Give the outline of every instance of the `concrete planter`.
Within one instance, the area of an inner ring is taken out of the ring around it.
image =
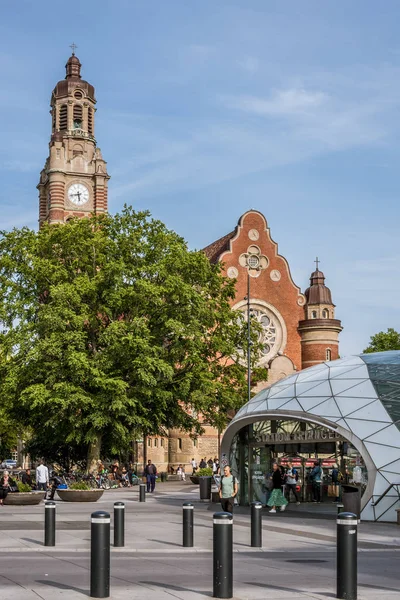
[[[62,501],[73,502],[95,502],[100,499],[104,492],[105,491],[101,489],[89,490],[79,490],[61,489],[57,489],[57,493],[59,497]]]
[[[190,476],[190,479],[193,484],[198,485],[199,485],[200,481],[199,482],[199,477],[197,476]]]
[[[4,500],[4,505],[12,505],[16,506],[27,505],[36,505],[40,503],[45,497],[45,492],[41,491],[33,491],[31,492],[17,492],[9,493]]]

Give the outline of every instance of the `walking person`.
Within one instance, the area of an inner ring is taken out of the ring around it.
[[[312,498],[314,503],[321,503],[321,492],[322,478],[323,472],[319,462],[315,461],[314,466],[310,474],[310,479],[312,486]]]
[[[197,470],[197,462],[193,457],[191,461],[192,471],[192,476],[194,476]]]
[[[44,461],[42,460],[41,460],[39,465],[36,469],[36,480],[37,490],[40,491],[47,491],[47,490],[49,483],[49,472],[47,466],[44,465]]]
[[[336,503],[339,502],[340,489],[339,485],[340,481],[342,481],[343,477],[338,468],[338,467],[337,463],[333,464],[332,475],[331,474],[332,480],[332,485],[334,486],[336,495],[335,500],[332,502]]]
[[[236,479],[232,474],[229,466],[224,466],[224,473],[221,478],[220,482],[219,491],[219,496],[221,500],[221,505],[224,512],[233,513],[234,501],[238,491],[238,485]]]
[[[176,472],[177,472],[177,475],[179,475],[182,481],[185,482],[186,480],[185,471],[183,466],[181,465],[183,464],[179,464],[179,465]]]
[[[297,491],[298,471],[293,466],[292,462],[288,462],[288,468],[286,472],[286,497],[289,503],[290,501],[290,493],[292,492],[295,497],[296,505],[300,505],[299,497]]]
[[[267,506],[271,507],[270,513],[277,513],[276,508],[280,507],[281,512],[285,510],[288,502],[284,496],[282,491],[282,487],[283,483],[281,470],[278,464],[274,462],[273,469],[271,479],[273,486],[271,494],[267,502]]]
[[[149,492],[153,493],[154,492],[157,473],[157,469],[150,459],[149,459],[144,471],[145,477],[146,475],[147,490],[148,494]]]

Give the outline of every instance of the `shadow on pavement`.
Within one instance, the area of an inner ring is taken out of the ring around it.
[[[245,582],[245,585],[250,585],[259,587],[263,588],[272,589],[294,593],[294,592],[305,593],[309,592],[310,590],[299,589],[297,588],[292,588],[270,584],[270,583],[266,584],[254,582]],[[331,598],[335,598],[336,594],[329,592],[314,592],[317,594]]]
[[[43,541],[39,541],[34,539],[28,538],[21,538],[22,541],[24,541],[38,545],[43,546]]]
[[[149,537],[148,541],[165,544],[174,546],[182,548],[182,544],[181,544],[170,542],[164,540],[150,539]]]
[[[212,592],[199,591],[199,590],[183,587],[170,584],[168,584],[157,582],[152,582],[149,584],[149,582],[144,582],[143,581],[139,582],[139,583],[147,585],[156,586],[162,588],[173,590],[178,592],[185,591],[191,592],[194,593],[208,597],[212,597]]]
[[[71,590],[82,594],[86,596],[89,596],[90,590],[86,590],[72,586],[49,580],[36,580],[35,579],[36,583],[47,585],[47,586],[57,588],[63,590]]]

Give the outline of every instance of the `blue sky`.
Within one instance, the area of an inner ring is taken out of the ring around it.
[[[64,68],[73,40],[78,46],[77,53],[83,65],[83,77],[95,85],[97,98],[96,137],[110,172],[109,210],[115,213],[126,203],[149,211],[185,237],[192,248],[200,248],[232,230],[241,214],[251,207],[264,212],[280,252],[288,259],[295,282],[304,290],[318,254],[342,322],[341,356],[361,352],[372,334],[388,327],[400,328],[399,160],[400,108],[400,2],[389,0],[379,4],[371,0],[346,2],[243,0],[216,0],[92,1],[65,3],[20,1],[3,3],[0,12],[0,107],[2,114],[0,144],[0,227],[37,226],[37,182],[47,154],[50,129],[49,100],[54,84],[66,74]]]

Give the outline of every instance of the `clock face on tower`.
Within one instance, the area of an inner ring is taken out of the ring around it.
[[[81,206],[87,203],[89,199],[89,191],[87,187],[79,183],[77,183],[70,186],[68,190],[68,198],[74,205]]]

